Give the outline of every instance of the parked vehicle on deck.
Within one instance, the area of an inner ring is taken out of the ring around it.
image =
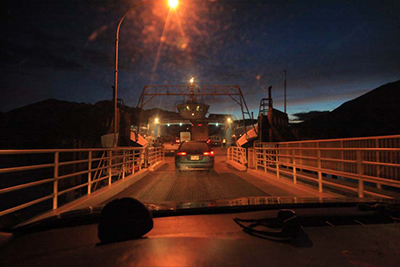
[[[208,143],[212,146],[216,146],[220,147],[222,143],[222,140],[220,136],[216,135],[212,136],[210,136],[209,138],[210,142]]]
[[[175,168],[176,172],[194,170],[203,170],[211,172],[214,168],[214,151],[211,150],[211,146],[206,142],[198,141],[188,141],[182,143],[179,148],[175,156]]]
[[[178,149],[180,145],[181,142],[180,142],[179,138],[171,136],[169,137],[161,137],[160,141],[164,149],[164,151],[166,154],[171,153],[175,153]]]

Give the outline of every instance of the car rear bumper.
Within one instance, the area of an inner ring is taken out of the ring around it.
[[[214,167],[214,162],[206,162],[202,163],[198,162],[192,163],[184,162],[180,162],[182,163],[175,163],[175,166],[176,170],[182,171],[201,170],[212,170]]]

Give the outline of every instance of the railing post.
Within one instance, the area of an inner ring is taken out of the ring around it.
[[[53,193],[53,210],[57,209],[58,207],[58,181],[59,163],[59,153],[57,150],[54,155],[54,174]]]
[[[317,158],[318,174],[318,189],[321,194],[323,191],[322,179],[321,162],[321,152],[320,148],[318,148],[317,153]]]
[[[296,150],[292,149],[292,156],[293,172],[293,183],[295,184],[297,183],[296,168],[296,162],[295,151]]]
[[[113,151],[109,150],[109,169],[108,167],[109,175],[108,184],[111,185],[112,181],[112,152]]]
[[[380,177],[381,175],[381,166],[379,165],[377,165],[377,177]],[[379,151],[376,151],[376,162],[379,163],[380,161],[380,156]],[[375,139],[375,147],[378,148],[379,148],[379,139]],[[382,189],[381,184],[378,184],[377,182],[376,186],[378,189]]]
[[[123,166],[122,171],[122,179],[125,179],[126,165],[126,155],[125,151],[126,152],[124,148],[123,150],[123,161],[122,168]]]
[[[91,193],[91,176],[92,160],[92,151],[89,151],[88,154],[88,188],[87,191],[89,196]]]
[[[131,153],[132,151],[132,156],[129,157],[132,157],[131,168],[132,168],[132,174],[136,173],[135,172],[135,166],[138,165],[140,165],[141,159],[141,150],[138,151],[140,151],[138,155],[138,157],[136,157],[137,155],[137,150],[132,150]],[[139,169],[140,171],[140,166]],[[138,163],[139,160],[139,164]]]
[[[142,157],[143,159],[143,163],[146,164],[145,159],[145,152],[147,148],[139,150],[138,161],[139,171],[142,169]]]
[[[266,174],[267,170],[267,159],[266,150],[265,148],[261,148],[262,150],[263,155],[264,167],[264,171]]]
[[[280,179],[279,166],[279,159],[278,155],[280,152],[278,148],[276,148],[276,171],[277,178]]]
[[[341,170],[343,173],[344,169],[344,161],[343,163],[344,157],[343,142],[343,140],[340,140],[341,150],[341,161],[342,159],[341,164]]]
[[[254,158],[255,170],[258,170],[258,160],[257,153],[257,149],[254,145]]]
[[[149,148],[146,148],[144,151],[144,158],[145,168],[148,168],[148,163],[149,157],[148,159],[149,155]]]
[[[359,198],[363,198],[364,196],[364,184],[361,176],[363,175],[362,157],[361,151],[358,150],[357,153],[357,172],[359,176],[359,178],[358,183],[359,181],[358,190],[358,196]]]
[[[129,173],[132,174],[134,173],[135,158],[135,154],[134,150],[129,150],[128,157],[129,163],[128,167],[129,165]]]
[[[253,157],[252,155],[253,159],[253,165],[255,165],[255,169],[257,169],[257,160],[256,149],[254,146],[253,151]]]

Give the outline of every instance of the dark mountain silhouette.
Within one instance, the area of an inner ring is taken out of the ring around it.
[[[78,103],[50,99],[0,114],[0,149],[25,148],[70,148],[75,146],[80,147],[101,147],[101,136],[110,132],[113,115],[113,105],[111,101],[101,101],[95,104]],[[300,124],[292,125],[298,132],[301,139],[338,138],[400,134],[400,80],[379,87],[353,100],[347,102],[331,112],[325,112]],[[140,109],[121,105],[121,133],[128,141],[130,125],[138,123]],[[176,112],[153,108],[142,112],[142,123],[146,122],[148,118],[156,116],[174,118],[180,118]]]
[[[62,148],[83,147],[101,147],[101,136],[110,132],[111,124],[114,114],[112,101],[101,101],[95,104],[77,103],[52,99],[48,99],[0,114],[0,149],[25,148]],[[139,117],[139,109],[126,106],[121,106],[121,133],[125,138],[129,138],[130,125],[136,123]],[[156,109],[144,110],[142,116],[142,122],[146,122],[149,117],[155,116],[172,117],[178,113],[155,108]]]
[[[386,84],[350,101],[346,102],[331,112],[323,114],[314,118],[294,126],[299,132],[300,138],[305,139],[334,138],[359,137],[400,134],[400,80],[398,81]]]

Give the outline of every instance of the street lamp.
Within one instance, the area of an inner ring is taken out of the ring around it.
[[[232,121],[232,120],[229,116],[227,119],[228,124],[229,123],[233,122]]]
[[[179,0],[168,0],[168,5],[172,8],[176,8],[177,7],[179,2],[177,1]]]
[[[114,91],[114,141],[113,146],[116,147],[117,145],[117,95],[118,67],[118,53],[119,35],[120,27],[127,14],[131,12],[134,8],[144,4],[146,3],[140,3],[135,5],[134,5],[126,11],[119,21],[118,24],[116,32],[115,51],[115,60]],[[176,8],[178,4],[178,0],[168,0],[168,4],[170,8]],[[140,130],[140,124],[139,127],[138,125],[139,129],[138,133]]]

